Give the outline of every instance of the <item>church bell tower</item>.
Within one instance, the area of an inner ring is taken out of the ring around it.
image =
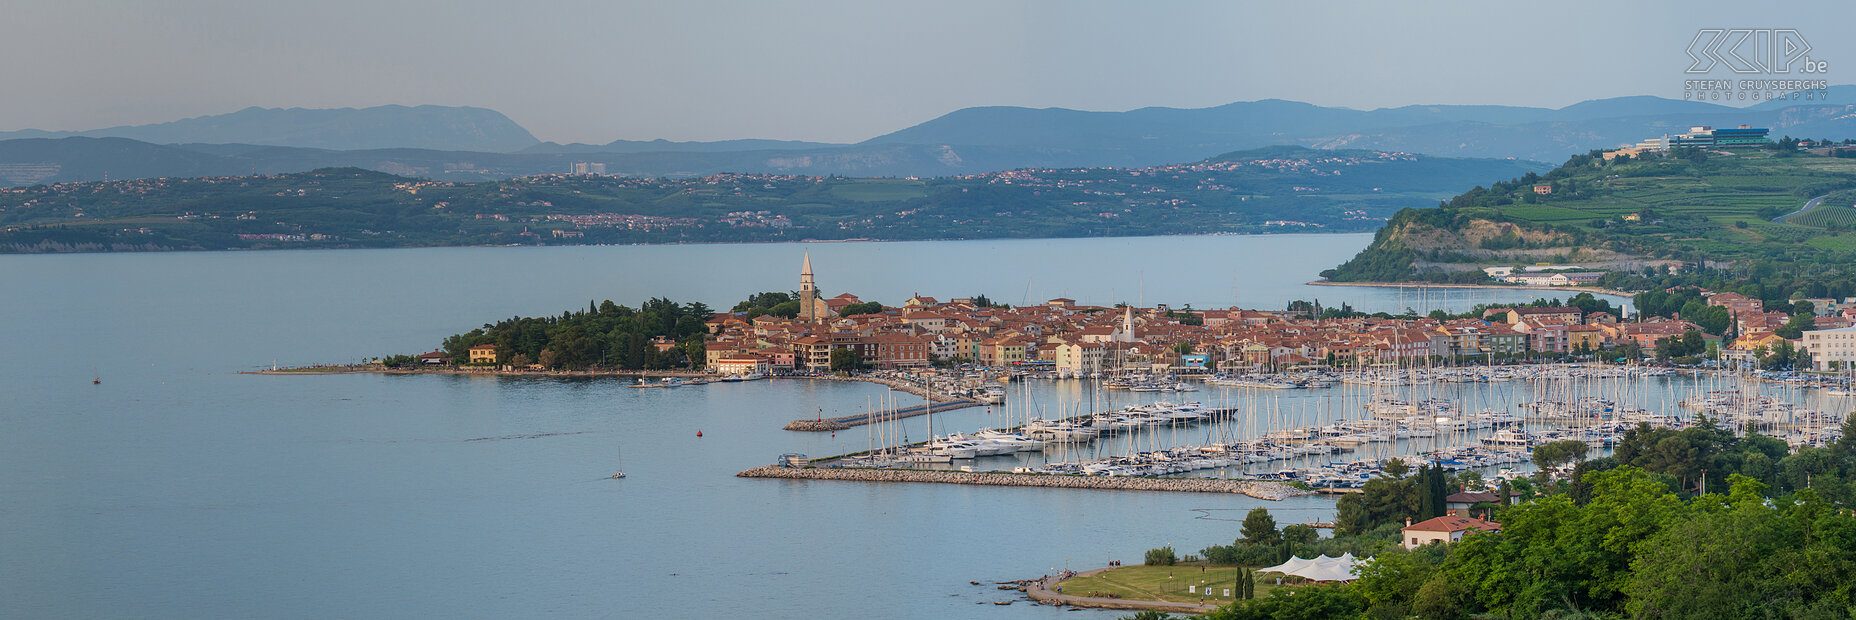
[[[799,300],[800,306],[799,318],[806,321],[816,321],[818,317],[815,308],[817,294],[814,281],[814,276],[808,251],[805,255],[800,276]]]

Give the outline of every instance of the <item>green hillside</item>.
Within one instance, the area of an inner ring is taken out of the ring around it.
[[[879,239],[1027,238],[1373,230],[1399,209],[1432,203],[1473,180],[1518,174],[1545,167],[1530,161],[1443,158],[1371,151],[1330,151],[1286,147],[1228,154],[1199,162],[1129,169],[1101,168],[1033,169],[939,178],[858,178],[754,174],[722,174],[691,178],[544,175],[481,183],[438,182],[351,168],[328,168],[307,173],[240,177],[172,178],[0,188],[0,252],[331,247],[393,247],[513,244],[592,244]]]
[[[1635,291],[1684,284],[1710,285],[1717,290],[1750,284],[1763,285],[1757,296],[1777,302],[1790,295],[1816,297],[1856,295],[1849,270],[1856,247],[1856,190],[1856,159],[1816,155],[1776,145],[1766,149],[1687,151],[1660,157],[1606,161],[1595,154],[1578,156],[1542,176],[1527,175],[1465,192],[1433,208],[1400,211],[1377,234],[1373,244],[1350,261],[1322,275],[1336,281],[1407,281],[1488,283],[1481,267],[1552,262],[1610,271],[1598,285]],[[1793,215],[1815,197],[1825,197],[1814,209]],[[1550,193],[1536,193],[1536,186],[1550,188]]]

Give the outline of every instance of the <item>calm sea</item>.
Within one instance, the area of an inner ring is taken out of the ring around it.
[[[865,448],[867,433],[801,434],[778,430],[790,418],[856,412],[888,393],[872,385],[776,381],[667,390],[627,390],[619,381],[437,376],[255,376],[237,371],[432,350],[445,336],[505,317],[556,313],[607,298],[630,306],[656,296],[726,308],[754,291],[795,289],[802,252],[811,252],[821,289],[895,304],[915,293],[945,298],[981,294],[1013,305],[1066,296],[1087,304],[1131,303],[1274,308],[1299,298],[1391,312],[1529,299],[1541,293],[1302,287],[1370,242],[1368,234],[1066,240],[0,256],[0,317],[9,367],[0,386],[0,617],[768,617],[1117,617],[1120,613],[987,604],[1007,597],[988,583],[1131,559],[1162,543],[1187,551],[1233,540],[1244,510],[1266,504],[1282,523],[1331,517],[1332,501],[1309,498],[1280,502],[1200,495],[736,479],[731,474],[793,451],[824,455]],[[977,408],[936,417],[937,427],[973,429],[987,420]]]

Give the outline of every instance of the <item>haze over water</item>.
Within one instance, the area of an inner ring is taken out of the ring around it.
[[[1330,517],[1332,501],[1310,497],[1277,503],[1204,495],[735,479],[732,474],[793,450],[822,456],[865,447],[863,431],[818,436],[778,430],[793,417],[860,411],[887,392],[875,385],[777,381],[668,390],[628,390],[621,381],[440,376],[253,376],[236,371],[427,351],[451,334],[514,315],[554,314],[608,298],[628,306],[658,296],[725,309],[754,291],[793,289],[801,253],[811,252],[822,290],[896,304],[915,292],[945,298],[983,293],[1012,305],[1063,296],[1088,304],[1133,303],[1276,309],[1296,297],[1391,311],[1533,299],[1540,291],[1445,291],[1419,299],[1409,291],[1301,286],[1368,243],[1368,234],[1065,240],[0,256],[0,310],[13,360],[0,413],[0,516],[0,617],[520,617],[549,613],[577,617],[1073,617],[1056,609],[1018,605],[973,611],[1004,594],[966,582],[1031,578],[1055,568],[1089,568],[1168,542],[1186,551],[1235,539],[1237,523],[1199,518],[1198,508],[1224,519],[1265,504],[1286,524]],[[982,409],[937,416],[937,427],[970,429],[986,422]],[[627,480],[609,480],[622,450]]]

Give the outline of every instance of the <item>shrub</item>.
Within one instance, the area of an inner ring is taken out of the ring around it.
[[[1151,566],[1171,566],[1176,564],[1178,560],[1174,550],[1169,546],[1165,546],[1160,548],[1148,550],[1145,555],[1145,564]]]

